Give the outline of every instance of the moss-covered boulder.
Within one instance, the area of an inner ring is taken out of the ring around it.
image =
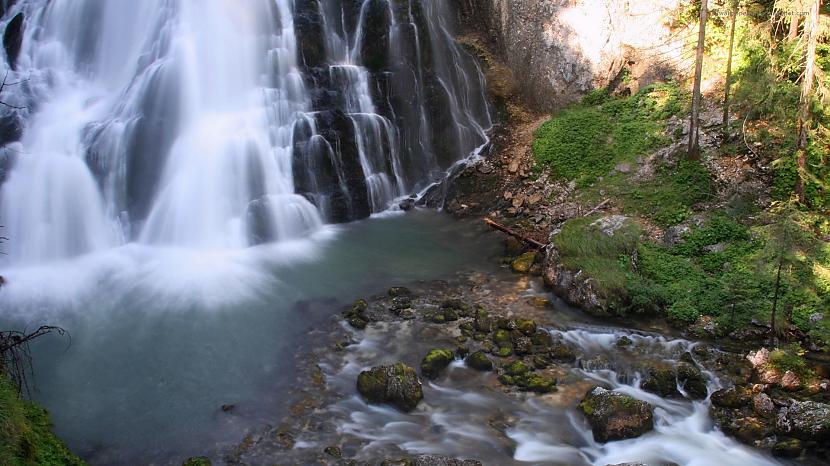
[[[525,274],[529,273],[537,257],[537,252],[533,251],[522,254],[518,257],[512,261],[511,266],[512,270],[517,273]]]
[[[645,390],[663,397],[675,397],[679,395],[677,388],[677,381],[674,369],[670,365],[660,362],[649,362],[644,365],[645,374],[640,387]]]
[[[776,442],[772,448],[772,452],[773,456],[787,458],[795,458],[799,457],[804,447],[801,440],[793,438],[781,438]]]
[[[752,395],[752,391],[744,387],[737,386],[719,390],[714,392],[711,397],[712,404],[717,407],[734,409],[746,406],[750,403]]]
[[[476,351],[465,358],[466,365],[473,369],[480,371],[493,371],[493,364],[492,362],[483,351]]]
[[[191,457],[184,461],[183,466],[211,466],[212,464],[209,458],[202,456],[197,457]]]
[[[516,329],[523,333],[524,335],[529,337],[533,335],[536,331],[538,327],[536,322],[534,320],[526,319],[518,319],[516,322]]]
[[[447,349],[437,349],[431,349],[424,357],[421,363],[421,373],[426,377],[432,379],[438,376],[454,359],[454,355],[452,351]]]
[[[550,346],[549,353],[550,357],[555,361],[562,362],[572,362],[576,360],[576,355],[574,351],[568,346],[561,343],[557,343]]]
[[[360,394],[370,403],[388,403],[405,412],[412,411],[423,398],[422,384],[415,370],[401,362],[390,366],[379,366],[360,373],[357,382],[357,388]]]
[[[653,429],[653,414],[651,405],[645,402],[623,394],[607,390],[600,387],[595,387],[587,392],[579,407],[588,420],[593,432],[594,439],[599,442],[627,439],[637,437]]]
[[[361,330],[366,328],[370,319],[367,313],[369,305],[366,300],[361,299],[356,301],[347,309],[342,312],[342,314],[349,324],[353,327]]]

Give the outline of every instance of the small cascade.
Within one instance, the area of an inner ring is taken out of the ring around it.
[[[487,139],[486,129],[491,126],[481,73],[475,61],[453,40],[447,1],[393,0],[332,1],[304,0],[152,0],[125,3],[90,0],[21,0],[2,4],[6,69],[11,70],[2,99],[13,106],[0,108],[0,214],[8,242],[4,264],[41,264],[133,243],[204,250],[239,249],[254,245],[308,237],[325,223],[357,220],[392,207],[396,200],[440,180],[451,165],[475,152]]]

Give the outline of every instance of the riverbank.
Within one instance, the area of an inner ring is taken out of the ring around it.
[[[52,424],[48,412],[34,402],[21,398],[17,390],[4,374],[0,373],[0,466],[81,466],[86,464],[70,452],[60,439],[56,437],[52,431]]]
[[[225,460],[230,464],[265,464],[271,457],[298,464],[461,464],[462,459],[489,464],[614,464],[636,460],[646,464],[685,463],[693,459],[721,464],[781,464],[769,455],[726,438],[709,419],[710,395],[741,380],[744,354],[724,352],[715,346],[663,335],[659,327],[638,330],[581,313],[544,290],[541,278],[505,272],[494,274],[461,274],[448,281],[414,283],[359,300],[344,308],[337,321],[318,330],[328,343],[305,356],[303,374],[286,397],[292,399],[292,412],[272,429],[248,436]],[[637,429],[597,433],[583,401],[596,385],[631,397],[622,406],[642,400],[647,404],[641,418],[609,410]],[[400,364],[399,380],[413,389],[384,400],[361,380],[370,368]],[[820,460],[801,457],[802,464],[821,464]]]

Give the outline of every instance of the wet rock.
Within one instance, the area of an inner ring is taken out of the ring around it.
[[[617,340],[616,345],[618,347],[625,347],[629,346],[634,342],[629,337],[624,335]]]
[[[499,357],[506,358],[512,356],[514,352],[514,348],[512,344],[513,343],[502,346],[501,346],[495,351],[494,352],[495,355]]]
[[[535,296],[528,299],[527,303],[534,307],[541,309],[547,308],[551,306],[551,302],[549,299],[539,296]]]
[[[9,64],[12,69],[16,69],[16,63],[22,45],[23,37],[23,33],[24,17],[23,13],[18,13],[7,25],[3,37],[3,43]]]
[[[411,465],[412,466],[482,466],[481,462],[475,460],[469,459],[462,460],[443,456],[429,455],[420,455],[413,458],[407,466]]]
[[[405,296],[401,295],[403,296],[398,296],[393,298],[389,307],[389,310],[393,312],[398,311],[404,309],[410,308],[412,304],[412,300],[409,296]]]
[[[712,394],[711,399],[712,405],[723,408],[738,408],[746,406],[750,403],[752,394],[750,390],[744,387],[730,387],[732,388],[722,389],[717,391]]]
[[[537,257],[537,253],[535,251],[531,251],[523,254],[517,258],[511,263],[511,267],[514,272],[519,273],[526,274],[530,272],[531,268]]]
[[[704,399],[708,395],[708,391],[705,380],[700,370],[693,365],[685,362],[679,362],[676,370],[677,380],[681,383],[683,388],[691,399]]]
[[[552,345],[553,341],[551,334],[547,331],[543,329],[537,329],[531,337],[531,341],[534,346],[540,350],[544,350],[549,348]]]
[[[830,405],[811,401],[798,402],[794,400],[789,407],[782,408],[777,418],[776,425],[776,430],[781,434],[804,440],[823,441],[830,440]]]
[[[435,348],[429,351],[423,359],[421,363],[421,373],[426,377],[431,379],[436,377],[454,360],[454,356],[451,350]]]
[[[677,381],[674,369],[666,363],[646,363],[646,374],[642,382],[641,387],[645,390],[663,397],[672,397],[678,395],[677,386]]]
[[[525,355],[533,353],[533,345],[530,337],[523,336],[516,339],[514,343],[514,350],[517,355]]]
[[[338,459],[342,458],[342,453],[341,449],[337,446],[329,446],[324,449],[324,453],[334,458]]]
[[[360,330],[364,330],[367,326],[368,325],[368,321],[360,317],[349,318],[348,321],[349,325],[356,329]]]
[[[478,351],[471,354],[465,358],[466,365],[473,369],[480,371],[493,371],[493,364],[492,362],[483,351]]]
[[[576,354],[571,348],[564,344],[560,343],[556,343],[551,346],[549,352],[550,357],[554,360],[560,362],[572,362],[576,360]]]
[[[401,362],[391,366],[379,366],[360,373],[357,382],[357,388],[360,394],[370,403],[388,403],[405,412],[412,411],[423,398],[422,384],[415,370]]]
[[[209,458],[204,456],[197,457],[191,457],[184,461],[183,466],[211,466],[212,464]]]
[[[598,442],[627,439],[637,437],[653,429],[653,415],[651,405],[645,402],[626,395],[604,389],[600,387],[595,387],[588,392],[579,406],[591,426],[594,438]]]
[[[415,207],[416,202],[415,199],[407,198],[399,203],[399,208],[403,211],[407,212],[413,210]]]
[[[773,456],[787,458],[795,458],[799,457],[803,449],[803,444],[801,440],[793,438],[782,438],[777,441],[772,448],[772,452]]]
[[[527,336],[531,336],[535,333],[537,329],[537,325],[535,321],[528,319],[520,319],[516,321],[516,329],[523,333],[523,334]]]
[[[391,297],[407,297],[411,296],[411,292],[408,288],[404,287],[391,287],[388,291],[388,295]]]
[[[498,346],[505,346],[511,343],[510,335],[508,331],[503,329],[497,329],[493,334],[493,342]]]
[[[742,442],[751,445],[769,436],[772,432],[772,428],[764,419],[753,416],[747,416],[739,410],[725,409],[720,409],[713,413],[716,424],[727,434],[733,436]]]
[[[510,319],[506,318],[500,318],[496,320],[496,325],[499,329],[509,331],[515,330],[517,328],[517,324],[515,320]]]
[[[492,330],[493,326],[493,322],[491,318],[485,312],[481,311],[476,314],[473,326],[475,331],[484,333],[488,333]]]

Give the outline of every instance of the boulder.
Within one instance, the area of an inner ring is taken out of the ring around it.
[[[772,448],[772,452],[773,456],[787,458],[797,458],[801,453],[803,449],[803,444],[800,439],[788,438],[780,438]]]
[[[830,405],[812,401],[799,402],[794,400],[789,407],[782,408],[777,417],[776,426],[778,433],[803,440],[822,441],[830,440]]]
[[[518,257],[511,263],[511,267],[514,272],[526,274],[529,273],[537,257],[537,253],[535,251],[531,251],[523,254]]]
[[[493,364],[492,362],[483,351],[478,351],[473,353],[466,357],[465,361],[466,365],[473,369],[480,371],[493,371]]]
[[[357,382],[357,388],[360,394],[370,403],[388,403],[405,412],[412,411],[423,398],[422,384],[415,370],[401,362],[390,366],[379,366],[360,373]]]
[[[752,394],[751,390],[744,387],[730,387],[732,388],[722,389],[717,391],[712,394],[711,399],[712,404],[717,407],[734,409],[736,408],[740,408],[749,404],[751,400]]]
[[[451,350],[443,349],[432,349],[426,354],[421,363],[421,373],[426,377],[431,379],[436,377],[454,360],[454,355]]]
[[[579,407],[586,417],[592,429],[594,439],[599,442],[635,438],[653,429],[653,415],[651,405],[645,402],[623,394],[607,390],[600,387],[595,387],[587,392]]]

